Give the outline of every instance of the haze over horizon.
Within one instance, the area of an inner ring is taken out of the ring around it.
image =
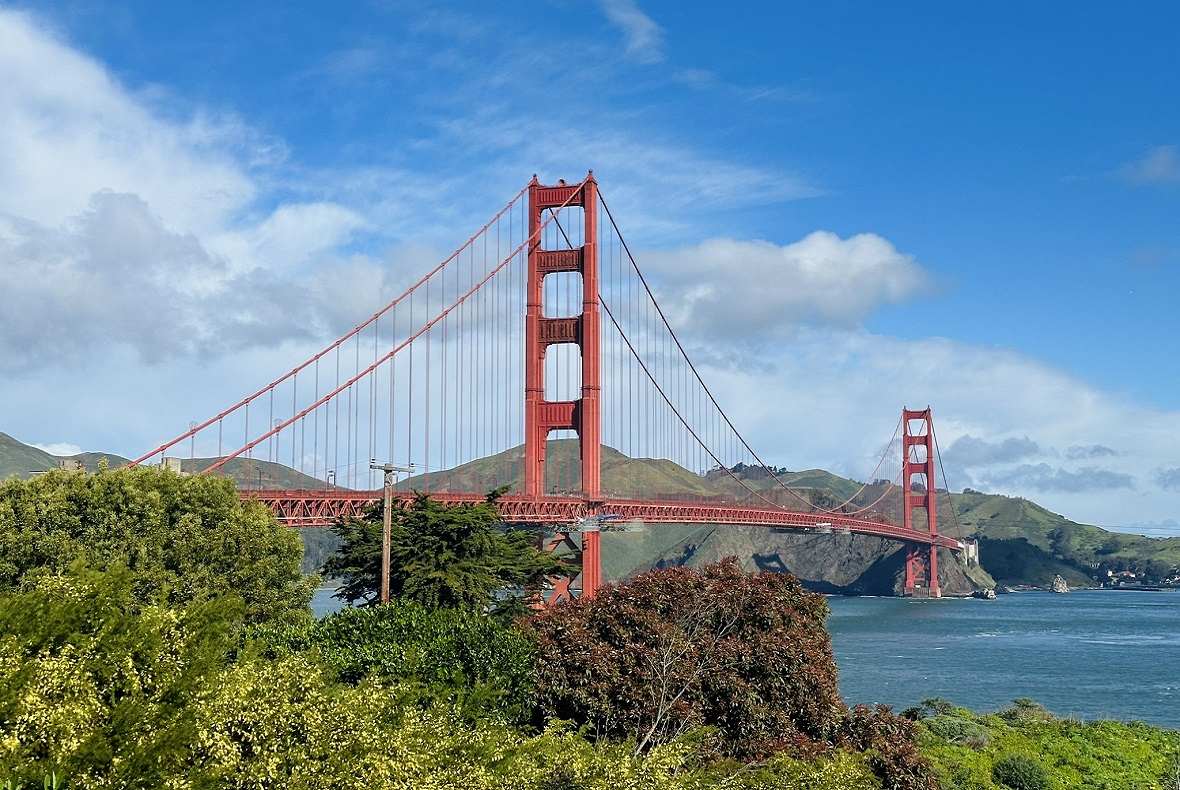
[[[1180,274],[1180,110],[1171,99],[1180,56],[1172,40],[1180,9],[1158,1],[1117,8],[1095,3],[890,4],[886,2],[694,5],[638,0],[412,4],[380,0],[331,9],[310,2],[218,4],[43,0],[0,3],[0,391],[3,432],[57,454],[94,450],[135,457],[262,386],[351,328],[457,247],[536,173],[544,184],[594,174],[636,258],[718,399],[767,463],[792,469],[822,468],[857,480],[869,476],[904,407],[932,407],[949,488],[1024,496],[1075,521],[1152,535],[1180,535],[1180,382],[1166,351],[1177,333]]]

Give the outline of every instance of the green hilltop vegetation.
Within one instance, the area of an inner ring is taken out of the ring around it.
[[[1130,571],[1152,585],[1175,576],[1180,560],[1180,538],[1158,539],[1112,532],[1069,520],[1026,499],[966,490],[961,493],[938,492],[939,531],[950,536],[980,540],[982,566],[996,582],[1010,586],[1045,586],[1057,574],[1073,586],[1094,586],[1110,572]],[[879,481],[866,485],[816,469],[799,471],[739,465],[730,470],[715,469],[700,475],[665,459],[632,459],[609,447],[602,448],[602,488],[621,498],[648,497],[697,499],[710,497],[795,508],[817,507],[853,510],[870,505],[898,524],[901,520],[899,497],[883,497],[887,483]],[[697,525],[667,525],[612,539],[612,551],[604,559],[606,577],[620,579],[644,569],[685,560],[716,537],[714,527]],[[397,483],[400,490],[487,491],[504,486],[517,487],[522,477],[523,446],[439,472],[414,476]],[[28,477],[33,473],[57,468],[62,461],[81,461],[86,471],[94,471],[103,457],[112,468],[128,463],[124,457],[94,452],[65,457],[55,456],[0,432],[0,477]],[[241,488],[327,488],[327,484],[278,462],[238,458],[229,461],[221,471]],[[546,491],[576,491],[581,472],[576,441],[571,439],[548,442]],[[335,544],[329,536],[308,534],[309,567],[316,566]],[[180,459],[180,471],[207,469],[215,458]],[[763,500],[752,497],[745,486],[758,491]]]

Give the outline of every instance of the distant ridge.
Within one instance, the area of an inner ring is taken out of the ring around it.
[[[62,461],[80,461],[86,471],[97,471],[100,461],[105,457],[112,468],[124,465],[130,460],[117,455],[91,452],[86,452],[65,456],[57,456],[35,447],[23,443],[8,434],[0,432],[0,480],[14,475],[25,478],[36,472],[42,472],[58,469]]]

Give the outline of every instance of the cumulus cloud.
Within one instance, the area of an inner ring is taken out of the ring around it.
[[[0,9],[0,186],[0,212],[51,225],[87,209],[91,194],[104,189],[140,195],[169,224],[200,233],[217,227],[256,196],[256,187],[234,158],[237,154],[247,161],[268,157],[236,120],[199,113],[182,122],[164,121],[113,79],[102,65],[54,39],[27,14]]]
[[[647,15],[641,10],[635,0],[599,0],[599,4],[609,22],[623,33],[627,43],[626,54],[640,63],[654,63],[665,59],[662,51],[663,37],[661,28]]]
[[[957,438],[944,452],[944,461],[957,464],[965,467],[1009,463],[1027,459],[1038,455],[1042,452],[1038,444],[1027,437],[1019,438],[1008,438],[1001,442],[989,442],[977,437],[968,435]]]
[[[1079,493],[1134,488],[1134,483],[1131,475],[1093,467],[1086,467],[1073,471],[1060,468],[1053,468],[1044,463],[1034,465],[1028,464],[1019,466],[1008,472],[990,476],[989,481],[995,486],[1008,486],[1045,492]]]
[[[239,125],[212,124],[198,109],[189,120],[174,120],[127,91],[99,64],[54,39],[29,15],[0,9],[0,278],[0,370],[14,374],[56,364],[78,365],[109,353],[114,345],[131,349],[143,360],[155,363],[180,357],[201,357],[328,334],[353,324],[362,311],[345,318],[336,313],[339,305],[372,307],[389,294],[383,265],[366,258],[342,259],[336,251],[367,224],[358,212],[333,202],[282,203],[262,209],[251,169],[273,154],[268,144],[242,144],[260,139]]]
[[[907,301],[930,287],[930,278],[911,257],[898,252],[888,241],[874,234],[861,234],[844,240],[826,231],[817,231],[798,242],[782,246],[768,242],[712,239],[695,246],[643,257],[644,269],[658,274],[658,300],[674,316],[673,325],[724,340],[783,338],[793,336],[801,326],[808,324],[851,328],[882,305]]]
[[[1142,159],[1125,165],[1117,170],[1117,176],[1127,183],[1135,185],[1159,185],[1180,182],[1180,156],[1176,145],[1168,145],[1155,148]]]
[[[133,346],[149,361],[219,348],[244,330],[269,336],[301,331],[295,316],[265,311],[273,293],[267,288],[255,294],[257,276],[230,277],[225,261],[210,255],[195,236],[166,230],[140,197],[103,191],[94,195],[88,209],[62,226],[51,229],[28,220],[0,219],[0,276],[6,284],[0,303],[0,367],[10,371],[35,368],[48,362],[77,363],[111,342]]]
[[[1158,468],[1152,471],[1152,478],[1156,485],[1164,490],[1171,491],[1180,492],[1180,468],[1174,467],[1169,468]]]
[[[1082,446],[1076,445],[1068,447],[1065,453],[1065,457],[1070,460],[1080,460],[1105,457],[1114,457],[1120,455],[1117,451],[1111,448],[1101,445],[1096,445]]]
[[[94,194],[88,209],[54,229],[26,220],[0,216],[0,276],[7,285],[0,295],[0,370],[15,372],[34,370],[50,364],[78,364],[117,345],[134,349],[144,360],[155,363],[182,357],[207,357],[254,346],[273,347],[286,341],[334,336],[388,298],[394,289],[388,261],[322,255],[304,272],[296,265],[338,243],[351,225],[350,215],[331,207],[290,206],[222,246],[241,249],[238,264],[207,250],[197,237],[166,228],[139,196],[104,191]],[[275,227],[290,226],[290,238],[280,239]]]

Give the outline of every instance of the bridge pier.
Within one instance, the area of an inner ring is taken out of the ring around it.
[[[926,598],[941,598],[941,592],[937,574],[937,545],[916,544],[908,546],[907,550],[905,568],[904,595],[909,597]]]

